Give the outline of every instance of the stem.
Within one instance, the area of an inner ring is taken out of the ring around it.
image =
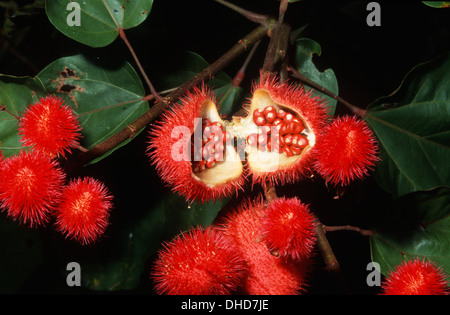
[[[266,24],[269,18],[267,15],[260,14],[253,12],[249,11],[238,6],[228,2],[224,0],[214,0],[217,2],[231,9],[247,18],[249,20],[256,23],[262,24]]]
[[[14,114],[7,109],[6,106],[2,105],[0,105],[0,112],[3,111],[7,113],[13,117],[18,120],[20,120],[20,117]]]
[[[318,84],[308,78],[292,67],[288,67],[287,70],[291,73],[293,77],[298,79],[317,90],[329,96],[338,101],[344,105],[348,108],[355,114],[361,117],[365,117],[366,115],[366,110],[360,108],[354,105],[335,94]]]
[[[240,69],[239,69],[237,73],[230,84],[234,87],[238,87],[244,79],[246,70],[250,61],[259,45],[260,41],[258,41],[252,48],[249,53]]]
[[[136,63],[146,83],[149,88],[151,93],[157,101],[161,101],[162,99],[156,91],[154,87],[148,77],[140,62],[140,61],[135,52],[132,46],[128,40],[124,31],[123,28],[119,27],[118,29],[120,37],[124,42],[128,48]]]
[[[273,35],[269,43],[268,49],[267,49],[263,67],[263,72],[273,72],[277,53],[278,49],[277,49],[279,44],[282,27],[285,14],[288,4],[288,0],[281,0],[280,5],[278,18]]]
[[[277,193],[276,195],[276,190],[274,186],[266,183],[264,183],[263,186],[264,191],[264,195],[268,203],[269,203],[278,198]]]
[[[327,226],[323,225],[323,230],[327,232],[338,231],[346,230],[349,231],[354,231],[360,233],[360,234],[365,236],[369,236],[373,235],[373,231],[371,230],[362,229],[358,227],[348,225],[340,226]]]
[[[133,137],[135,131],[140,130],[148,125],[173,103],[177,101],[185,92],[203,81],[207,81],[213,78],[216,73],[217,73],[241,54],[246,51],[248,47],[254,44],[267,35],[275,23],[269,22],[265,25],[261,25],[240,40],[233,47],[208,67],[204,69],[190,80],[178,87],[167,96],[158,102],[145,113],[130,124],[109,138],[96,145],[86,152],[80,152],[70,164],[68,168],[75,168],[80,167],[88,163],[94,159],[101,156],[131,137]]]
[[[318,221],[316,222],[317,244],[327,269],[330,272],[340,272],[340,266],[328,241],[325,234],[324,226]]]

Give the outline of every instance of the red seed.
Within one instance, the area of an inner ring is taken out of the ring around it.
[[[214,158],[217,163],[223,161],[223,155],[224,157],[223,153],[217,152],[214,156]]]
[[[284,123],[282,123],[279,132],[280,130],[280,135],[284,135],[289,133],[289,131],[286,124]]]
[[[293,134],[298,134],[302,132],[304,128],[302,124],[294,121],[291,121],[288,126],[288,130]]]
[[[285,144],[285,136],[279,136],[279,143],[282,148]]]
[[[284,119],[284,118],[286,115],[287,114],[284,110],[280,109],[277,113],[277,117],[280,119]]]
[[[293,156],[293,152],[291,150],[290,146],[287,145],[283,147],[283,152],[287,155],[285,156],[289,157]]]
[[[258,136],[257,141],[260,146],[265,146],[263,145],[267,144],[268,137],[267,134],[258,134]]]
[[[273,127],[274,126],[277,126],[283,123],[283,121],[281,119],[277,118],[272,122]]]
[[[221,124],[219,122],[218,125],[215,123],[214,122],[211,129],[212,133],[218,134],[223,133],[223,129]],[[217,125],[214,125],[215,124]]]
[[[304,148],[309,145],[307,138],[301,135],[299,135],[297,142],[297,146],[298,146],[303,149]]]
[[[221,131],[220,133],[214,134],[214,135],[211,140],[216,144],[216,143],[220,143],[222,142],[223,144],[223,134]]]
[[[205,145],[202,149],[202,155],[203,159],[207,160],[209,156],[209,148],[206,146]]]
[[[209,126],[205,126],[205,128],[203,130],[203,139],[205,138],[209,138],[212,132],[212,127],[208,125]]]
[[[277,119],[277,115],[276,112],[270,112],[266,114],[265,117],[267,122],[271,123]]]
[[[216,143],[214,147],[215,151],[215,154],[219,153],[221,154],[225,153],[224,152],[225,147],[223,143],[219,142],[220,143]]]
[[[288,134],[284,136],[285,145],[287,145],[288,146],[292,144],[292,136],[293,138],[292,134]]]
[[[223,142],[226,143],[230,141],[231,140],[231,136],[230,132],[227,131],[223,133]]]
[[[293,154],[296,155],[300,155],[302,151],[302,148],[298,146],[294,145],[291,145],[290,148]]]
[[[284,118],[283,120],[288,123],[292,122],[292,121],[294,117],[291,113],[287,113]]]
[[[220,127],[221,130],[223,127],[221,123],[217,121],[215,122],[214,123],[213,121],[212,126]]]
[[[276,109],[272,106],[268,106],[264,108],[264,114],[266,115],[271,112],[275,112],[276,114]]]
[[[271,126],[270,124],[266,124],[262,126],[261,127],[261,132],[265,134],[270,134],[271,132]]]
[[[212,156],[211,157],[210,156],[206,162],[206,168],[212,168],[216,163],[215,158],[216,157]]]
[[[291,144],[293,145],[297,145],[299,134],[294,134],[292,137],[292,139]]]
[[[261,126],[265,124],[266,122],[266,120],[264,116],[254,116],[253,120],[254,122],[257,126]]]
[[[256,146],[257,144],[257,139],[258,135],[255,133],[251,133],[253,134],[248,135],[247,140],[247,144],[252,147]]]
[[[276,144],[272,145],[272,150],[278,153],[281,153],[282,152],[282,148],[280,147],[279,143],[274,143]]]

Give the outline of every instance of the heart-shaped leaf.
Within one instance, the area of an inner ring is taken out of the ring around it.
[[[92,47],[101,47],[106,46],[114,41],[119,34],[119,28],[126,29],[135,27],[142,23],[148,16],[152,7],[153,0],[135,0],[131,1],[113,0],[79,1],[65,0],[46,0],[46,12],[49,19],[54,26],[65,35],[77,41]]]
[[[18,121],[15,116],[19,116],[25,109],[28,105],[35,102],[37,98],[45,94],[45,87],[37,80],[27,77],[17,77],[4,75],[0,75],[0,106],[4,106],[6,110],[4,111],[0,111],[0,149],[6,157],[16,154],[21,148],[21,144],[17,133]]]
[[[381,186],[396,197],[401,196],[414,191],[430,189],[439,186],[450,186],[450,87],[450,54],[447,54],[431,62],[417,66],[408,73],[399,89],[390,96],[379,99],[369,106],[366,119],[378,137],[381,149],[381,161],[378,165],[375,173],[375,177]]]
[[[4,104],[9,111],[18,116],[23,112],[28,105],[35,102],[37,98],[32,95],[41,96],[47,94],[53,94],[64,99],[66,104],[70,106],[78,116],[82,127],[82,137],[81,144],[88,149],[118,132],[148,110],[148,103],[141,98],[146,94],[138,75],[129,63],[122,63],[114,67],[106,61],[96,59],[92,60],[82,55],[76,55],[58,59],[45,68],[34,78],[18,78],[4,76],[0,77],[0,88],[2,92],[0,96],[0,104]],[[19,138],[17,133],[18,121],[3,111],[0,115],[0,147],[7,156],[15,154],[21,149]],[[128,143],[131,139],[130,139],[90,163],[94,163],[107,156],[120,147]],[[141,131],[137,130],[136,134]]]
[[[381,272],[385,274],[403,261],[413,258],[428,258],[444,268],[447,274],[450,274],[450,188],[438,188],[431,191],[424,191],[412,193],[398,199],[381,213],[377,213],[378,223],[374,229],[374,234],[370,239],[372,260],[380,264]]]
[[[338,96],[338,83],[335,75],[333,69],[327,69],[322,72],[318,70],[312,60],[314,55],[321,56],[321,46],[316,42],[307,38],[301,38],[296,40],[296,50],[295,59],[297,70],[302,74],[315,83],[320,85],[334,94]],[[327,100],[327,104],[329,109],[329,114],[333,116],[337,102],[336,100],[321,92],[315,90],[315,94]],[[309,88],[306,84],[305,87]]]

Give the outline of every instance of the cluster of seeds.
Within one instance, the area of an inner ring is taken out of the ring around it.
[[[191,137],[191,157],[192,169],[194,173],[198,173],[208,168],[212,168],[218,163],[224,160],[226,142],[230,140],[231,136],[229,132],[225,131],[224,126],[219,122],[212,122],[207,118],[202,119],[200,138],[196,138],[197,134],[195,132]]]
[[[259,125],[260,132],[250,134],[247,138],[247,144],[253,147],[258,147],[259,150],[264,151],[274,151],[280,153],[284,153],[289,157],[296,155],[300,155],[304,148],[308,145],[308,141],[304,134],[305,127],[300,119],[294,116],[293,114],[281,109],[277,111],[275,107],[271,106],[266,106],[268,107],[256,109],[253,113],[253,121],[258,127]]]

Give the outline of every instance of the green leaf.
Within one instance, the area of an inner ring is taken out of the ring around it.
[[[177,57],[174,65],[174,69],[169,71],[160,79],[158,83],[161,89],[167,89],[174,88],[184,83],[192,78],[199,73],[205,68],[209,66],[209,63],[202,57],[196,53],[188,51]],[[219,112],[226,115],[229,115],[240,109],[242,105],[242,99],[243,91],[241,87],[236,87],[231,84],[232,78],[222,71],[221,71],[211,80],[206,83],[214,92],[220,105]]]
[[[230,83],[213,91],[218,95],[218,103],[220,104],[219,113],[227,115],[231,115],[237,111],[242,107],[242,100],[244,92],[242,88],[238,86],[234,86]]]
[[[379,99],[369,106],[366,119],[378,137],[381,149],[381,161],[376,168],[375,177],[380,186],[397,197],[416,191],[429,189],[439,186],[450,186],[450,180],[450,87],[450,53],[428,63],[422,64],[412,69],[406,76],[399,89],[389,96]]]
[[[322,72],[317,69],[312,59],[315,54],[319,56],[321,55],[321,46],[316,42],[307,38],[301,38],[296,40],[296,48],[295,61],[298,71],[313,81],[338,96],[338,83],[335,75],[333,69],[328,69]],[[314,93],[327,100],[327,103],[330,110],[330,115],[333,115],[336,107],[337,101],[321,92],[316,91]],[[305,88],[309,88],[306,84]]]
[[[103,245],[89,260],[81,261],[79,265],[83,266],[82,281],[87,288],[95,290],[127,290],[136,288],[140,284],[142,277],[149,278],[148,274],[143,275],[144,270],[149,270],[149,257],[156,254],[162,247],[162,242],[169,241],[176,235],[193,227],[200,226],[206,227],[210,225],[227,201],[210,202],[203,204],[194,203],[190,205],[182,198],[174,194],[162,195],[160,200],[154,205],[150,211],[145,210],[142,217],[125,226],[117,222],[113,228],[115,229]],[[98,257],[106,257],[105,259]]]
[[[441,187],[430,191],[415,192],[398,199],[381,213],[377,214],[379,222],[374,229],[375,233],[370,239],[372,261],[379,263],[383,274],[387,273],[404,260],[415,258],[428,258],[444,268],[447,274],[450,274],[450,189]]]
[[[135,0],[131,1],[113,0],[79,1],[75,2],[70,0],[46,0],[46,12],[49,19],[54,26],[65,35],[72,39],[92,47],[103,47],[113,42],[119,34],[119,28],[126,29],[135,27],[142,23],[148,16],[152,7],[153,0]],[[79,26],[75,17],[77,9],[67,5],[72,2],[79,5]]]
[[[449,8],[450,6],[450,2],[448,1],[421,1],[426,5],[435,8]]]
[[[37,98],[45,94],[45,87],[37,80],[27,77],[17,77],[4,75],[0,75],[0,105],[4,106],[10,112],[0,111],[0,149],[6,157],[16,154],[21,148],[21,144],[17,133],[18,121],[13,115],[18,116],[23,112],[28,105],[35,102]]]
[[[92,60],[82,55],[76,55],[56,60],[40,72],[37,77],[46,88],[47,93],[52,93],[65,99],[66,103],[71,106],[78,115],[82,128],[83,137],[81,144],[88,149],[110,137],[125,127],[148,110],[148,103],[142,99],[146,93],[138,75],[130,64],[125,62],[113,67],[108,62],[96,59]],[[90,163],[94,163],[107,156],[120,147],[128,143],[130,139]]]
[[[176,56],[174,59],[173,67],[169,69],[165,75],[160,79],[158,83],[161,89],[168,89],[177,87],[182,84],[191,79],[196,75],[209,66],[209,63],[202,57],[196,53],[188,51],[186,51],[181,54]],[[222,71],[216,74],[212,80],[208,81],[208,84],[211,88],[216,89],[231,83],[232,79],[224,72]]]
[[[82,55],[61,58],[53,62],[45,68],[34,78],[19,78],[4,76],[0,76],[0,103],[17,116],[21,114],[29,104],[34,103],[38,98],[32,96],[34,92],[38,97],[48,94],[53,94],[64,99],[66,104],[70,106],[78,116],[82,129],[82,136],[81,145],[89,149],[118,132],[148,110],[148,103],[142,100],[145,92],[138,75],[129,63],[121,63],[114,66],[101,59],[92,60]],[[5,112],[0,112],[0,147],[7,156],[17,153],[21,148],[17,131],[17,120]],[[99,161],[130,141],[130,139],[90,163]]]

